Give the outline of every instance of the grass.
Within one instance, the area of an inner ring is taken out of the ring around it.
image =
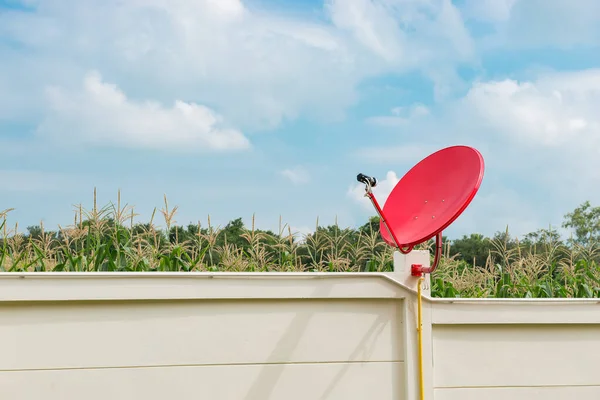
[[[33,271],[243,271],[321,271],[338,272],[391,271],[393,250],[380,239],[377,223],[370,223],[358,229],[342,228],[336,224],[325,227],[316,222],[314,234],[300,235],[280,220],[277,233],[256,229],[253,217],[251,227],[245,228],[239,218],[223,227],[213,226],[209,216],[205,227],[200,222],[183,227],[175,224],[178,207],[170,207],[165,195],[163,208],[154,211],[148,223],[134,223],[135,213],[133,207],[121,204],[120,192],[116,204],[97,207],[95,191],[93,206],[89,211],[80,205],[76,206],[73,224],[48,232],[43,225],[29,229],[28,235],[20,232],[18,224],[9,226],[11,208],[0,213],[0,270],[10,272]],[[499,239],[488,239],[492,245],[486,261],[480,265],[464,261],[459,253],[452,254],[452,242],[445,243],[443,256],[439,266],[432,276],[432,295],[439,297],[600,297],[600,269],[597,264],[600,246],[596,243],[587,246],[569,245],[550,239],[534,244],[508,243],[508,232]],[[155,221],[158,213],[166,229],[156,228]],[[432,249],[433,241],[418,247]]]

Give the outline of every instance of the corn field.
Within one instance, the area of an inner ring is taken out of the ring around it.
[[[243,226],[240,218],[223,227],[214,227],[208,217],[206,226],[199,222],[185,227],[174,224],[177,207],[170,208],[166,196],[163,208],[153,213],[148,223],[134,223],[135,211],[130,205],[121,206],[120,192],[117,203],[98,208],[95,193],[93,206],[90,210],[77,206],[72,225],[61,227],[56,231],[46,231],[43,224],[26,234],[20,232],[18,223],[10,223],[10,209],[0,212],[0,271],[9,272],[38,271],[167,271],[310,272],[371,272],[392,270],[393,249],[381,240],[376,219],[358,229],[342,228],[336,225],[320,227],[317,219],[314,233],[300,236],[280,221],[278,232],[255,229],[254,218],[250,227]],[[440,297],[600,297],[599,244],[594,242],[585,246],[575,244],[567,245],[552,238],[531,244],[510,241],[507,230],[505,235],[487,240],[490,246],[484,262],[469,261],[453,250],[451,241],[445,241],[442,260],[432,276],[432,296]],[[167,229],[156,228],[155,221],[158,214]],[[417,247],[432,249],[433,241]]]

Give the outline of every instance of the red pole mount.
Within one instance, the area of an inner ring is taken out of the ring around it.
[[[411,275],[415,277],[420,277],[424,274],[422,272],[423,268],[421,264],[412,264],[411,267]]]
[[[430,268],[423,268],[421,264],[411,264],[411,275],[416,277],[420,277],[424,274],[428,273],[431,274],[437,267],[441,258],[442,252],[442,234],[441,232],[436,235],[436,244],[435,255],[433,263]]]

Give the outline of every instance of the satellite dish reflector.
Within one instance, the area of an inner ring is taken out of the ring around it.
[[[381,218],[380,229],[382,237],[386,243],[397,248],[405,254],[411,251],[413,247],[436,236],[436,255],[432,268],[413,271],[413,276],[433,272],[441,255],[441,245],[442,231],[458,218],[475,196],[482,182],[484,171],[484,159],[478,150],[467,146],[452,146],[435,152],[422,160],[406,173],[396,185],[387,199],[382,210],[370,190],[376,185],[376,180],[362,174],[357,175],[357,179],[366,185],[366,196],[369,197]]]

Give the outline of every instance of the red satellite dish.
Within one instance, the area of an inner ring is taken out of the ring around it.
[[[405,254],[411,251],[413,247],[436,236],[436,252],[433,265],[428,269],[413,268],[413,275],[419,276],[423,273],[431,273],[438,264],[441,253],[442,231],[455,221],[471,202],[481,185],[484,171],[484,159],[478,150],[467,146],[452,146],[438,151],[423,159],[405,174],[391,192],[382,210],[370,189],[377,184],[376,179],[362,174],[357,175],[358,181],[366,184],[366,196],[369,197],[381,218],[380,229],[383,240]]]

